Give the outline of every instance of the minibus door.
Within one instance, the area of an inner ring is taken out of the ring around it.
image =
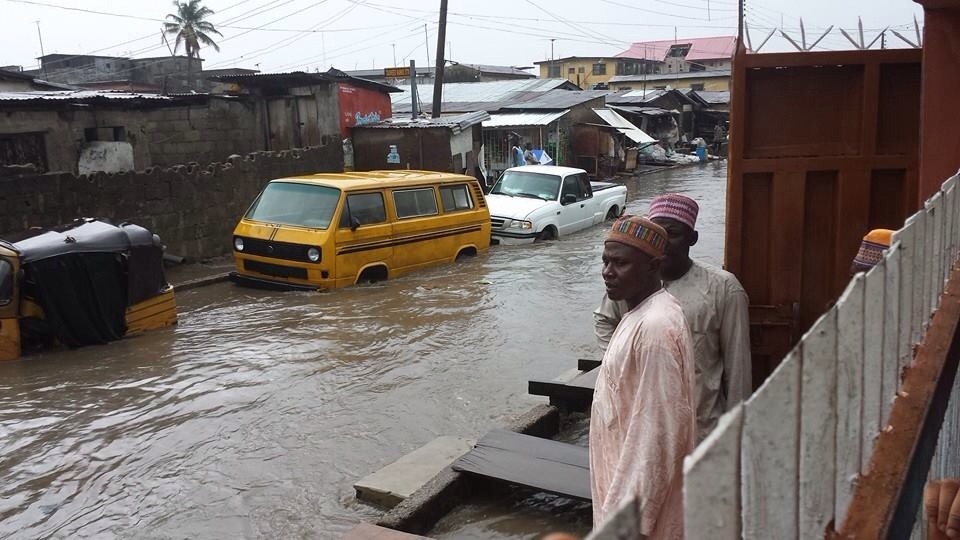
[[[345,200],[335,237],[337,258],[336,263],[337,280],[352,283],[357,280],[364,269],[382,265],[387,272],[392,266],[393,249],[392,242],[393,234],[392,225],[387,217],[383,194],[378,191],[366,193],[349,193]],[[380,270],[370,270],[375,273]]]
[[[0,361],[17,359],[20,355],[21,348],[19,322],[19,287],[17,282],[19,270],[19,259],[15,251],[0,247]]]

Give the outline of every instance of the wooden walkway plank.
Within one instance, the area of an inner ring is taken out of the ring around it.
[[[465,472],[583,500],[591,500],[588,448],[504,430],[493,430],[483,437],[472,451],[458,459],[451,467],[456,471]]]
[[[578,369],[582,371],[590,371],[600,367],[602,361],[598,359],[578,359]]]
[[[835,355],[836,375],[836,389],[835,490],[833,515],[843,515],[853,491],[855,479],[861,468],[861,447],[864,433],[873,429],[863,429],[864,400],[865,300],[866,280],[864,274],[858,274],[851,279],[847,289],[837,303],[837,326]],[[805,377],[801,395],[806,402],[808,394]],[[822,355],[831,361],[827,342]],[[811,343],[806,350],[808,360],[815,344]],[[804,364],[818,370],[813,361]],[[871,281],[876,281],[876,274],[871,270],[872,277]],[[806,422],[808,417],[804,415],[800,422]],[[880,301],[882,306],[882,288]],[[874,336],[879,339],[880,334]]]
[[[901,330],[901,317],[903,313],[900,306],[900,302],[902,298],[900,273],[901,269],[901,251],[899,242],[894,242],[888,251],[884,261],[885,267],[885,285],[883,329],[883,356],[881,370],[880,412],[878,430],[886,424],[892,404],[893,399],[899,383],[899,359],[901,355],[900,342],[901,336],[909,335]],[[865,453],[863,462],[866,464],[868,454]]]
[[[570,402],[577,405],[584,404],[588,405],[592,401],[595,384],[600,368],[598,367],[589,371],[581,373],[566,381],[558,379],[547,381],[533,379],[528,381],[528,394],[533,395],[546,396],[551,398],[551,404],[558,402]]]
[[[833,516],[835,505],[836,470],[837,396],[837,306],[822,315],[802,339],[803,344],[800,397],[799,484],[799,505],[798,526],[800,538],[820,537]],[[842,296],[838,306],[845,302]]]
[[[800,348],[795,348],[745,404],[741,453],[741,517],[744,540],[764,540],[768,539],[789,540],[798,538],[797,493],[798,468],[800,375],[802,360]]]
[[[874,438],[881,428],[883,389],[884,355],[888,337],[884,332],[886,312],[887,268],[888,261],[886,257],[867,274],[864,289],[863,367],[863,394],[860,462],[862,472],[872,450]],[[889,343],[892,353],[896,353],[896,342]],[[898,288],[893,288],[895,297],[899,294]],[[892,337],[896,338],[895,330]]]
[[[740,515],[741,511],[739,491],[730,487],[740,485],[740,445],[743,423],[743,404],[738,404],[719,419],[717,426],[684,462],[683,504],[684,514],[684,528],[689,539],[705,537],[729,539],[739,539],[741,535]]]

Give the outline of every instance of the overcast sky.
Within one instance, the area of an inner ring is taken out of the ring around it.
[[[337,68],[347,70],[407,65],[412,57],[421,66],[435,61],[439,0],[207,0],[203,3],[217,13],[209,18],[221,31],[219,54],[209,47],[201,50],[205,68],[244,67],[269,72]],[[449,0],[446,59],[462,62],[520,66],[550,58],[552,37],[555,57],[613,55],[637,41],[736,34],[736,0]],[[174,9],[171,0],[0,0],[5,30],[0,35],[0,65],[22,65],[26,70],[36,66],[41,49],[37,25],[39,20],[45,53],[152,57],[170,54],[161,37],[161,20]],[[755,47],[774,28],[782,26],[799,41],[799,20],[802,16],[810,43],[831,24],[854,33],[858,15],[862,16],[868,43],[886,25],[914,40],[913,16],[922,23],[922,9],[910,0],[851,1],[847,0],[751,0],[746,13]],[[836,27],[817,49],[851,49],[850,45]],[[789,50],[790,44],[776,34],[762,50],[766,51]],[[900,47],[906,44],[887,32],[887,46]]]

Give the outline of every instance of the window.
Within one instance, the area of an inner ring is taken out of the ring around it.
[[[8,305],[12,301],[13,287],[13,269],[11,264],[6,260],[0,258],[0,306]]]
[[[433,188],[422,188],[413,190],[395,191],[393,192],[396,214],[399,219],[430,215],[434,215],[438,213],[437,202]]]
[[[439,188],[441,200],[444,212],[451,212],[459,210],[464,210],[472,208],[470,199],[466,185],[457,185],[455,186],[443,186]]]
[[[548,65],[548,73],[547,78],[560,78],[560,65]]]
[[[290,182],[270,182],[248,211],[245,217],[251,220],[269,223],[324,229],[328,228],[340,198],[340,190],[332,187]]]
[[[561,200],[562,204],[566,196],[573,195],[578,201],[583,199],[582,187],[580,183],[577,175],[566,176],[564,180],[561,195]]]
[[[382,223],[386,221],[386,214],[383,197],[381,193],[377,192],[375,193],[366,193],[350,194],[347,196],[346,203],[342,212],[339,225],[340,228],[351,228],[354,219],[359,226]]]
[[[703,91],[704,89],[704,83],[691,83],[690,85],[690,89],[694,91]]]
[[[588,176],[585,174],[577,174],[575,176],[580,186],[581,200],[592,197],[592,187],[589,180]]]
[[[596,63],[592,65],[592,75],[606,75],[606,63]]]
[[[573,74],[575,73],[575,69],[574,67],[570,67],[569,69],[568,67],[568,74]]]
[[[22,133],[8,134],[0,133],[0,165],[19,165],[34,164],[40,173],[47,172],[47,154],[45,146],[45,133]]]

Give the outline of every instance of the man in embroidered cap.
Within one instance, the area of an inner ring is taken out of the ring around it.
[[[699,240],[695,227],[699,208],[694,200],[680,194],[669,194],[652,199],[648,217],[667,231],[668,237],[665,256],[659,270],[665,289],[675,296],[682,307],[693,336],[696,365],[696,381],[698,441],[702,440],[714,427],[722,414],[749,396],[752,390],[748,306],[748,296],[734,275],[719,268],[692,260],[688,251]],[[594,313],[595,331],[601,349],[605,348],[608,340],[628,309],[626,304],[606,295]]]
[[[589,454],[594,523],[597,527],[626,500],[635,494],[642,503],[641,531],[648,539],[681,539],[683,535],[682,488],[682,465],[684,457],[693,450],[696,440],[693,343],[681,306],[673,296],[662,288],[658,272],[667,242],[667,231],[646,218],[629,216],[616,220],[604,244],[602,274],[608,298],[625,306],[623,317],[610,339],[596,382],[590,421]]]
[[[861,272],[865,272],[869,270],[879,263],[883,255],[883,251],[890,247],[893,231],[888,229],[873,229],[863,239],[858,252],[852,263],[850,271],[851,275]]]

